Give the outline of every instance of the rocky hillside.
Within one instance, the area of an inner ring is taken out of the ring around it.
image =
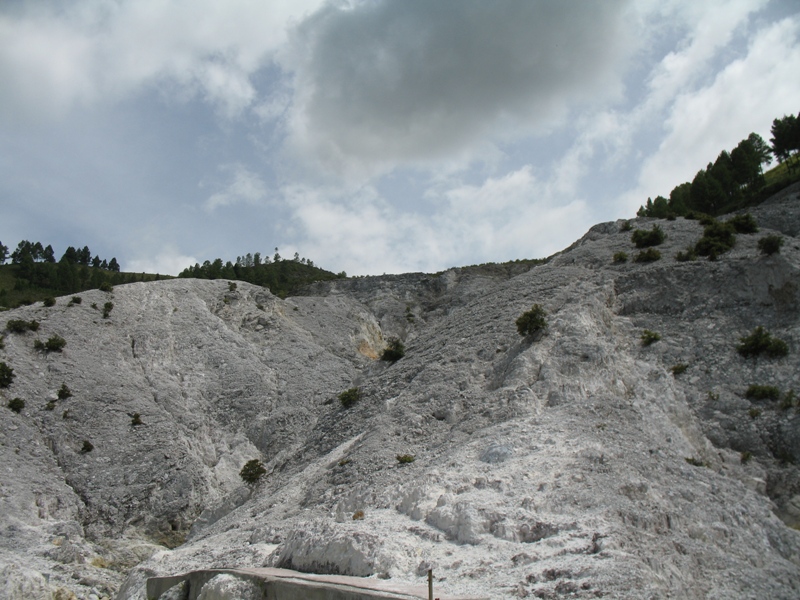
[[[440,274],[354,278],[322,283],[284,301],[251,284],[184,279],[123,285],[108,293],[96,291],[3,313],[3,319],[39,323],[37,331],[6,332],[0,360],[13,369],[14,379],[1,395],[0,598],[143,598],[146,577],[201,568],[275,566],[314,572],[378,577],[420,583],[431,566],[442,592],[498,598],[798,598],[800,591],[800,446],[800,201],[795,188],[751,211],[762,231],[737,236],[735,248],[715,260],[675,261],[675,255],[701,238],[704,226],[690,220],[633,219],[633,229],[663,228],[662,259],[640,264],[624,222],[598,224],[573,246],[541,265],[456,269]],[[742,357],[736,345],[759,325],[789,346],[786,357]],[[548,328],[531,338],[518,335],[514,320],[536,302],[546,309]],[[395,363],[377,360],[390,336],[404,340],[407,355]],[[238,471],[256,457],[268,471],[254,487],[243,484]],[[757,240],[777,231],[786,239],[779,255],[761,255]],[[361,389],[361,400],[345,408],[336,397],[352,386]],[[34,348],[55,336],[67,341],[61,352]],[[25,402],[19,413],[4,407],[16,397]],[[644,346],[644,330],[659,334],[660,340]],[[628,262],[612,261],[622,251]]]

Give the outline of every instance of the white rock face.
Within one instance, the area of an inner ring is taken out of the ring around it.
[[[800,211],[796,190],[751,211],[761,223],[783,230],[787,241],[779,255],[764,258],[756,249],[761,233],[737,236],[737,246],[716,261],[677,262],[673,256],[703,235],[697,221],[635,219],[636,228],[662,227],[667,236],[657,263],[612,263],[615,252],[637,253],[621,222],[600,224],[546,264],[473,267],[443,273],[359,278],[314,285],[305,294],[283,300],[241,281],[233,292],[226,281],[176,280],[118,286],[112,293],[84,292],[81,305],[31,306],[4,313],[2,317],[40,321],[38,333],[6,334],[0,358],[15,370],[15,382],[1,393],[0,563],[3,598],[75,597],[144,598],[146,577],[206,568],[274,566],[421,583],[432,567],[441,593],[491,597],[738,598],[798,598],[800,590],[800,501],[800,415],[785,394],[800,391],[800,240],[796,238]],[[789,344],[788,357],[745,359],[735,351],[740,338],[760,325]],[[535,302],[546,308],[548,329],[533,339],[518,336],[514,321]],[[201,592],[208,598],[249,597],[248,584],[226,575]],[[238,470],[253,457],[262,460],[268,472],[254,488],[243,486]],[[376,360],[390,335],[404,339],[407,355],[393,365]],[[68,341],[62,353],[37,353],[32,342],[58,333]],[[752,384],[777,386],[783,401],[747,399]],[[339,392],[358,385],[363,399],[348,409],[337,402]],[[644,347],[639,338],[645,329],[660,333],[662,340]],[[20,415],[3,407],[15,396],[27,402]],[[115,304],[108,319],[90,305]],[[62,382],[73,392],[68,399],[56,399]],[[403,464],[395,458],[406,453],[415,461]]]

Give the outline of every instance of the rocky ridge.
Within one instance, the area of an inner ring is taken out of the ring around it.
[[[6,335],[0,358],[14,369],[15,380],[0,392],[3,405],[16,396],[27,403],[19,415],[3,407],[0,446],[5,471],[0,486],[0,596],[7,598],[144,598],[145,577],[211,567],[278,567],[421,583],[429,566],[446,593],[494,597],[796,598],[800,590],[800,481],[800,414],[797,407],[745,397],[748,386],[758,383],[800,393],[800,258],[798,189],[791,190],[751,211],[763,230],[738,237],[736,247],[715,261],[677,262],[673,256],[703,235],[698,221],[633,219],[635,229],[659,225],[666,234],[661,261],[613,263],[615,252],[637,253],[621,221],[597,225],[571,247],[541,265],[455,269],[442,273],[356,278],[320,283],[285,301],[249,284],[181,279],[119,286],[112,292],[84,291],[80,305],[60,297],[54,307],[30,306],[3,313],[4,319],[38,320],[39,331]],[[788,357],[745,359],[735,351],[739,338],[761,325],[790,345]],[[534,339],[519,337],[513,321],[535,302],[546,308],[549,327]],[[256,486],[245,486],[237,473],[252,458],[263,460],[268,472]],[[376,360],[391,335],[405,340],[406,356],[394,364]],[[761,256],[756,240],[778,230],[787,241],[779,255]],[[62,352],[37,352],[32,343],[58,334],[68,342]],[[346,409],[335,398],[354,385],[362,391],[361,401]],[[660,333],[661,340],[647,347],[639,339],[644,329]],[[98,308],[110,301],[115,305],[106,319]],[[73,396],[57,399],[63,383]],[[396,456],[413,455],[414,462],[401,464]]]

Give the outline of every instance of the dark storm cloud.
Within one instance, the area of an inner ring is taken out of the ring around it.
[[[313,150],[325,161],[390,161],[434,157],[460,148],[491,131],[509,134],[511,127],[527,130],[544,126],[573,103],[590,101],[617,89],[620,59],[628,45],[624,19],[626,2],[540,1],[440,1],[404,0],[359,3],[348,7],[327,6],[302,23],[295,32],[292,49],[286,63],[295,73],[296,94],[293,109],[292,134],[300,148]]]

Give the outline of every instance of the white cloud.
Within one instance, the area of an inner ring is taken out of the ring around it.
[[[317,188],[294,186],[283,190],[298,229],[296,244],[320,264],[353,274],[420,271],[432,272],[459,265],[491,261],[503,261],[523,257],[544,257],[564,248],[573,241],[576,228],[587,229],[591,226],[589,204],[579,199],[563,200],[559,172],[546,182],[537,181],[529,164],[499,177],[486,178],[480,185],[438,182],[426,194],[432,214],[414,213],[389,204],[372,188],[351,189]]]
[[[138,273],[157,273],[167,275],[177,275],[186,268],[194,265],[199,262],[194,256],[183,255],[171,246],[166,246],[159,251],[155,256],[142,257],[125,262],[122,266],[123,271]]]
[[[75,106],[116,99],[138,92],[145,86],[165,86],[191,96],[198,94],[216,106],[221,114],[233,117],[252,104],[256,95],[251,79],[253,74],[271,60],[274,53],[286,41],[286,27],[320,5],[321,0],[288,0],[266,3],[253,0],[233,0],[222,2],[211,0],[125,0],[113,3],[98,0],[78,3],[30,3],[17,10],[0,8],[0,78],[5,83],[0,89],[0,117],[35,120],[62,116]]]
[[[211,195],[204,204],[206,211],[212,211],[219,207],[229,206],[236,203],[257,204],[264,201],[268,195],[267,186],[258,174],[252,172],[239,163],[221,167],[222,171],[230,174],[229,182],[225,189]]]
[[[449,156],[484,139],[529,133],[539,127],[547,128],[571,107],[612,97],[620,90],[618,77],[633,37],[625,26],[625,3],[480,1],[400,2],[375,1],[325,7],[297,27],[291,49],[282,58],[284,66],[294,72],[295,97],[290,122],[292,140],[300,153],[311,154],[333,171],[390,169],[397,164],[412,164],[427,159]]]
[[[698,90],[685,92],[677,96],[665,123],[667,134],[656,152],[643,163],[637,188],[624,196],[623,202],[628,209],[638,206],[649,196],[668,195],[673,187],[685,181],[691,181],[698,170],[714,160],[723,149],[730,150],[753,130],[769,141],[769,128],[774,118],[796,111],[800,88],[800,18],[784,20],[758,31],[749,45],[746,56],[733,61],[717,74],[710,85]]]

